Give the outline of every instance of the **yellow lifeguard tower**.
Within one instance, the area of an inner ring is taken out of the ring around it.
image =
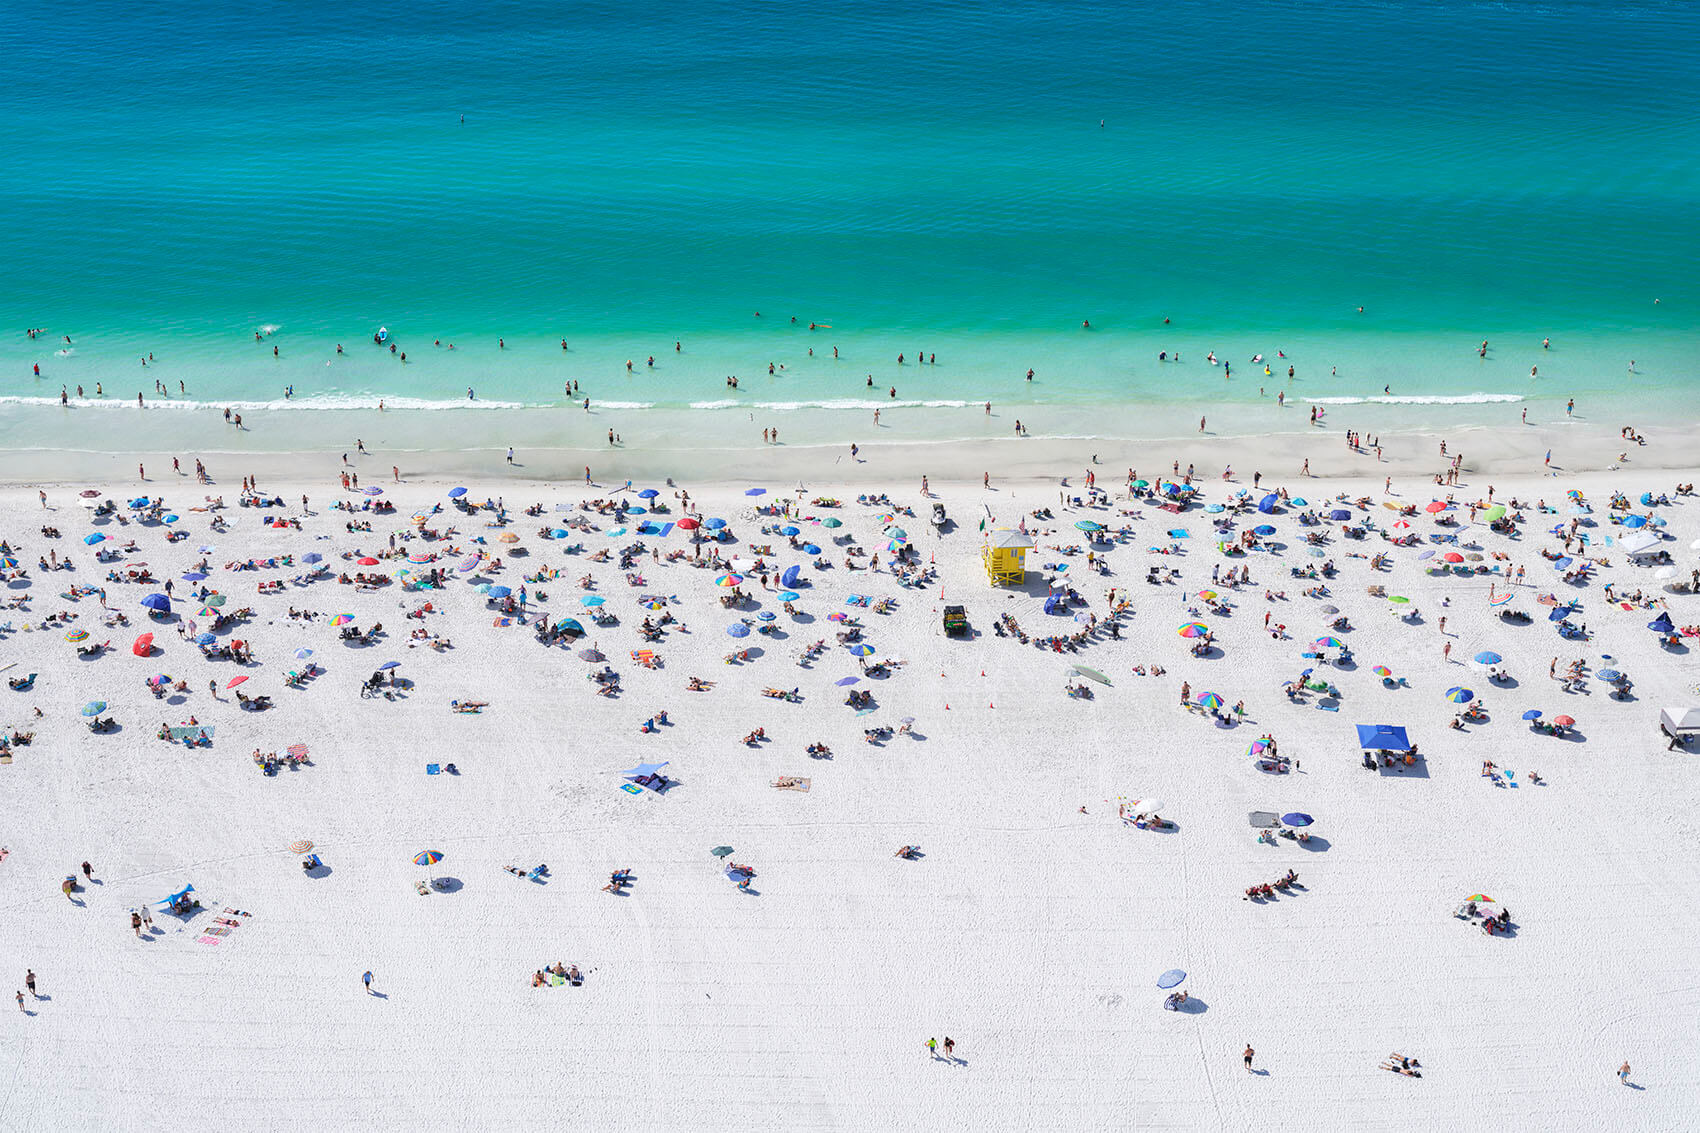
[[[981,552],[991,585],[1018,584],[1024,581],[1026,550],[1034,546],[1035,542],[1031,537],[1019,531],[1010,529],[999,529],[991,532]]]

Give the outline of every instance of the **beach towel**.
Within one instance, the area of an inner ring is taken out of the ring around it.
[[[634,795],[642,795],[643,789],[635,784],[631,783],[624,783],[620,785],[620,789]]]
[[[429,775],[435,775],[440,773],[440,765],[436,763],[428,763],[426,766],[426,773]]]
[[[498,628],[502,627],[506,627],[512,624],[512,619],[499,617],[493,620],[493,626]]]
[[[563,986],[566,982],[565,976],[557,974],[552,974],[550,978],[550,986]]]
[[[216,945],[222,942],[216,936],[204,935],[198,938],[199,943]]]

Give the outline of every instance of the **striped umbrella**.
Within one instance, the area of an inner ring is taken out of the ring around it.
[[[1213,692],[1205,692],[1197,697],[1197,702],[1205,708],[1213,710],[1221,708],[1224,702],[1220,696]]]
[[[1455,703],[1466,703],[1473,699],[1473,691],[1459,686],[1454,686],[1446,691],[1444,695],[1447,701]]]
[[[729,573],[719,576],[716,580],[716,585],[729,588],[739,586],[744,580],[744,576],[733,573]]]
[[[1197,638],[1206,635],[1209,631],[1207,626],[1202,623],[1190,622],[1180,626],[1177,632],[1184,638]]]
[[[85,640],[90,636],[85,630],[73,630],[65,635],[66,642],[77,643]]]

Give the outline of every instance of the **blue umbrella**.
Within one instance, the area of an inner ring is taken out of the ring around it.
[[[193,643],[199,645],[204,645],[209,644],[215,641],[215,636],[211,633],[204,632],[197,635],[193,638]]]
[[[1663,633],[1669,633],[1673,631],[1674,627],[1668,613],[1661,613],[1658,617],[1648,624],[1647,628],[1656,632]]]
[[[1308,507],[1308,500],[1301,497],[1292,497],[1289,502],[1294,506],[1301,507]]]
[[[1307,814],[1300,812],[1292,812],[1282,816],[1282,822],[1290,826],[1301,827],[1311,825],[1313,821],[1312,817]]]
[[[726,631],[728,635],[737,638],[747,637],[750,632],[750,627],[740,622],[728,626]]]
[[[631,778],[642,778],[654,775],[671,762],[664,761],[660,763],[641,763],[636,767],[620,773],[622,777]]]
[[[1361,749],[1409,750],[1411,746],[1405,728],[1398,726],[1356,724]]]
[[[1645,526],[1647,521],[1644,517],[1636,515],[1631,515],[1623,518],[1621,522],[1622,526],[1632,529],[1637,529]]]
[[[316,564],[323,561],[323,556],[316,552],[311,552],[303,556],[303,562],[309,564]]]
[[[859,643],[850,647],[850,651],[853,655],[860,656],[865,656],[873,654],[874,650],[872,646],[865,643]]]
[[[1273,525],[1264,524],[1258,526],[1253,529],[1256,534],[1263,536],[1271,535],[1276,533],[1276,529]]]
[[[1493,665],[1498,664],[1502,661],[1502,657],[1496,653],[1489,651],[1485,651],[1475,655],[1473,659],[1477,664],[1484,665]]]
[[[653,499],[658,497],[659,492],[652,488],[647,488],[638,492],[639,497],[645,499]]]
[[[746,490],[745,495],[748,496],[757,496],[764,495],[768,491],[764,488],[753,488]]]
[[[777,615],[769,611],[764,610],[757,614],[757,618],[762,621],[767,622],[776,620]]]
[[[1599,678],[1608,682],[1615,682],[1622,679],[1622,674],[1617,670],[1608,668],[1599,670],[1597,674]]]
[[[393,660],[385,662],[378,666],[379,671],[385,671],[399,668],[400,662]]]
[[[83,542],[87,545],[94,545],[103,541],[108,537],[104,534],[99,532],[85,536]]]
[[[806,554],[819,554],[821,549],[817,544],[809,543],[804,545],[803,549]]]
[[[1212,514],[1218,514],[1224,512],[1225,508],[1222,504],[1216,503],[1211,503],[1204,508],[1206,512]]]
[[[202,572],[188,572],[180,576],[183,580],[190,581],[202,581],[208,576]]]
[[[794,525],[788,525],[780,529],[780,534],[787,536],[794,536],[800,534],[800,529]]]
[[[1158,979],[1157,986],[1161,989],[1170,989],[1175,987],[1185,980],[1187,972],[1177,969],[1173,969],[1163,973]]]
[[[81,714],[86,717],[91,717],[96,716],[106,708],[106,702],[102,701],[91,701],[85,705],[81,711]]]
[[[1343,509],[1335,509],[1330,512],[1330,519],[1334,521],[1346,521],[1352,519],[1352,514],[1349,510]]]
[[[797,583],[800,576],[800,568],[795,565],[788,567],[782,572],[780,580],[782,584],[788,587],[794,587]]]
[[[1279,496],[1275,493],[1270,493],[1261,500],[1258,505],[1259,512],[1267,514],[1273,512],[1279,504]]]
[[[1532,709],[1522,713],[1522,719],[1530,721],[1537,720],[1542,716],[1542,711]]]
[[[580,598],[581,605],[587,607],[593,607],[603,605],[605,600],[603,597],[595,595],[587,595]]]
[[[777,596],[778,600],[784,602],[793,602],[799,599],[800,595],[794,591],[787,590],[780,592]]]
[[[467,489],[464,487],[454,487],[447,494],[450,499],[459,499],[467,494]]]
[[[164,594],[156,593],[147,596],[142,599],[140,604],[146,608],[161,613],[168,613],[170,609],[170,601]]]
[[[1455,686],[1446,690],[1445,697],[1448,701],[1458,703],[1466,703],[1473,699],[1473,691],[1459,686]]]
[[[1569,607],[1555,607],[1549,613],[1549,621],[1562,621],[1567,618],[1572,611]]]
[[[495,598],[503,598],[509,596],[512,592],[508,586],[497,585],[491,587],[488,592],[489,596]]]
[[[710,530],[719,530],[727,527],[727,522],[722,518],[716,517],[712,517],[702,522],[702,526]]]
[[[556,528],[551,530],[550,534],[552,538],[556,539],[567,538],[569,534],[568,530],[563,528]]]

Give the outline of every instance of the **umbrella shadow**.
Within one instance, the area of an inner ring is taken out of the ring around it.
[[[1387,778],[1398,777],[1414,779],[1430,779],[1426,761],[1420,759],[1408,766],[1396,760],[1392,766],[1382,765],[1378,760],[1378,769],[1382,777]]]
[[[458,892],[464,887],[463,881],[455,877],[438,875],[432,880],[431,885],[436,892],[446,894]]]
[[[1201,1014],[1209,1011],[1209,1004],[1197,996],[1189,993],[1187,1000],[1177,1005],[1174,1009],[1178,1014]]]
[[[303,871],[304,875],[311,878],[318,879],[329,876],[333,871],[329,866],[322,863],[318,865]]]
[[[1331,847],[1331,841],[1319,835],[1310,835],[1305,841],[1297,844],[1307,851],[1319,853],[1328,851]]]
[[[800,611],[792,616],[792,621],[797,624],[810,625],[817,620],[814,615]]]
[[[749,658],[753,660],[757,659],[765,655],[765,650],[758,645],[756,646],[749,646],[745,651],[749,654]]]

